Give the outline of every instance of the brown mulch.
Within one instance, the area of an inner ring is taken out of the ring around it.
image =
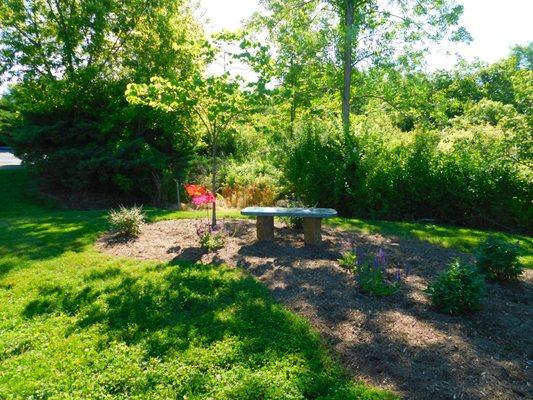
[[[454,317],[441,314],[431,309],[423,290],[452,258],[459,257],[469,259],[468,255],[413,239],[359,234],[329,227],[323,227],[323,245],[319,248],[305,248],[301,234],[281,225],[277,225],[275,242],[269,243],[256,243],[254,222],[237,220],[226,222],[232,233],[223,249],[208,255],[199,248],[196,233],[197,220],[174,220],[145,225],[138,239],[124,242],[108,236],[101,239],[97,245],[101,251],[120,256],[167,261],[175,259],[213,263],[226,263],[244,268],[269,288],[276,299],[309,320],[338,353],[343,363],[354,376],[371,384],[392,390],[407,399],[533,399],[533,310],[531,306],[533,296],[533,270],[527,270],[515,284],[490,284],[483,310],[468,316]],[[388,256],[388,273],[411,271],[396,294],[388,298],[374,298],[361,293],[350,274],[338,266],[337,260],[340,256],[340,245],[351,240],[367,252],[376,252],[381,246]]]

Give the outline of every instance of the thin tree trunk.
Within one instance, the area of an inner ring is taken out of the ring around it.
[[[290,116],[290,131],[292,137],[294,134],[294,125],[296,117],[296,86],[294,80],[294,70],[293,72],[294,64],[292,57],[290,63],[291,79],[290,84],[291,89],[291,93]]]
[[[295,89],[293,88],[292,98],[291,100],[290,119],[290,125],[291,135],[294,135],[294,126],[296,118],[296,96],[294,91]]]
[[[345,13],[344,18],[345,27],[344,50],[343,61],[344,71],[344,75],[342,99],[342,119],[345,132],[348,133],[350,129],[350,108],[351,86],[353,67],[352,63],[353,61],[354,24],[355,0],[345,0]]]
[[[215,121],[214,130],[212,136],[212,192],[215,199],[212,204],[212,219],[211,223],[213,228],[217,225],[216,211],[216,204],[217,182],[216,177],[217,171],[217,164],[216,160],[217,146],[217,126]]]

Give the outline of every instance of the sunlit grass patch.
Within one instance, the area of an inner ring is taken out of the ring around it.
[[[0,268],[0,398],[122,398],[155,399],[181,398],[196,399],[308,399],[393,399],[393,395],[353,381],[348,378],[308,322],[272,300],[266,288],[240,270],[229,267],[174,262],[164,264],[108,257],[95,251],[93,243],[107,228],[105,211],[61,211],[34,204],[21,194],[26,176],[24,171],[0,171],[0,186],[5,187],[8,182],[17,182],[0,201]],[[205,212],[171,212],[148,210],[150,220],[201,217]],[[233,210],[227,216],[239,216]]]

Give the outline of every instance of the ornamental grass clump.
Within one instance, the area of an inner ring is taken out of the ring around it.
[[[486,292],[486,286],[484,277],[475,266],[464,263],[459,260],[454,260],[445,271],[441,273],[435,282],[431,283],[425,291],[429,296],[434,307],[441,312],[454,315],[463,314],[480,309]]]
[[[523,265],[518,261],[519,253],[519,247],[494,237],[488,237],[479,247],[477,253],[477,261],[476,265],[480,271],[488,280],[499,281],[508,281],[517,279],[523,270]]]
[[[145,221],[145,216],[141,207],[136,206],[130,207],[119,206],[121,207],[117,210],[111,210],[108,215],[108,219],[111,232],[124,237],[134,237],[138,236]]]

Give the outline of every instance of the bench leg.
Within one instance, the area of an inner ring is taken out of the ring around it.
[[[260,241],[272,241],[274,238],[274,218],[272,217],[258,216],[256,221],[257,235],[257,239]]]
[[[303,218],[304,239],[305,245],[315,246],[320,245],[321,241],[321,218]]]

